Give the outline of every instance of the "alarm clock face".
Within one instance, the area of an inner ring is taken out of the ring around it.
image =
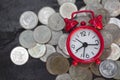
[[[68,38],[67,43],[67,47],[68,45],[67,49],[71,56],[72,57],[75,59],[77,59],[85,61],[90,60],[88,61],[95,59],[96,57],[96,60],[99,56],[103,48],[102,44],[102,42],[104,46],[102,35],[101,37],[101,34],[95,29],[90,27],[86,28],[88,27],[83,27],[78,28],[71,33]]]

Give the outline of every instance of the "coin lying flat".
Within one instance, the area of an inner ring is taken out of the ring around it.
[[[66,48],[66,42],[68,35],[69,34],[62,34],[64,35],[60,36],[58,43],[59,48],[67,55],[69,55],[69,54]]]
[[[61,5],[59,10],[60,14],[63,18],[66,18],[71,19],[71,14],[76,11],[77,11],[77,6],[75,4],[68,2],[66,3],[65,3]]]
[[[40,10],[38,13],[38,17],[39,21],[43,24],[48,24],[48,20],[50,16],[54,13],[55,13],[55,10],[53,8],[49,7],[44,7],[41,9]]]
[[[93,4],[100,3],[101,0],[83,0],[85,4]]]
[[[43,44],[35,44],[37,45],[33,47],[28,49],[28,51],[31,57],[35,58],[39,58],[43,56],[45,54],[46,50],[46,46]]]
[[[36,45],[36,43],[33,36],[33,31],[29,30],[26,30],[22,32],[19,37],[19,41],[20,45],[21,45],[26,48],[30,48]]]
[[[106,9],[102,8],[98,9],[97,9],[95,13],[96,16],[101,15],[102,15],[102,21],[104,27],[107,23],[108,25],[108,23],[110,20],[110,14]]]
[[[117,24],[115,25],[119,26],[120,29],[120,19],[116,18],[110,18],[109,24]]]
[[[112,50],[110,56],[106,59],[117,60],[120,58],[120,48],[117,44],[113,43],[112,42],[111,47]]]
[[[114,78],[112,77],[116,76],[118,68],[118,66],[116,62],[111,60],[105,60],[101,62],[99,68],[101,75],[106,78]]]
[[[65,27],[65,23],[63,19],[60,15],[59,13],[55,13],[51,15],[48,20],[48,26],[49,26],[51,30],[60,31],[61,30]]]
[[[58,75],[55,80],[72,80],[70,75],[67,73],[63,73],[65,74]]]
[[[51,38],[51,31],[47,26],[43,25],[40,26],[39,25],[36,29],[35,27],[34,34],[34,39],[39,43],[47,43]]]
[[[71,65],[71,67],[69,69],[69,73],[72,79],[73,80],[92,80],[93,75],[92,74],[89,69],[84,69],[79,66],[80,65],[76,66]]]
[[[56,51],[62,55],[66,58],[69,58],[71,56],[66,55],[57,45],[56,50]]]
[[[118,68],[119,68],[117,72],[117,75],[113,78],[119,80],[120,78],[120,61],[116,61],[117,65],[118,63]]]
[[[48,72],[54,75],[57,75],[65,73],[69,70],[69,65],[70,65],[68,60],[67,59],[58,53],[55,54],[59,54],[58,56],[54,56],[54,54],[52,54],[48,57],[46,65]]]
[[[24,48],[19,46],[17,47],[16,47],[11,51],[10,58],[13,63],[17,65],[23,65],[28,61],[29,57],[27,50]]]
[[[75,3],[77,1],[75,0],[57,0],[58,4],[61,5],[67,2]]]
[[[120,31],[118,30],[120,30],[118,26],[114,24],[108,24],[103,28],[108,31],[112,34],[114,40],[118,39],[120,35],[119,36]]]
[[[109,48],[113,41],[113,37],[111,33],[106,30],[101,30],[101,33],[103,37],[104,41],[104,48]]]
[[[99,65],[95,63],[92,63],[90,66],[90,68],[93,74],[98,75],[96,76],[101,76],[100,72],[99,71]]]
[[[107,0],[105,4],[104,3],[104,8],[108,10],[111,16],[118,16],[120,13],[120,2],[117,0],[111,1],[113,0]]]
[[[106,80],[103,78],[96,78],[93,80]]]
[[[44,56],[40,57],[40,60],[44,62],[46,62],[47,59],[49,55],[54,54],[52,53],[56,52],[55,48],[51,45],[50,44],[46,44],[46,52]]]
[[[52,45],[57,45],[58,43],[58,41],[60,37],[63,33],[62,31],[52,31],[52,36],[49,42],[48,43]]]
[[[100,57],[101,60],[103,60],[107,59],[110,55],[112,50],[111,51],[111,47],[109,48],[105,48],[101,56]]]
[[[38,23],[38,18],[36,14],[34,12],[30,11],[25,11],[20,17],[20,22],[21,26],[25,29],[31,29],[35,28]]]
[[[82,21],[86,22],[86,25],[89,25],[89,23],[88,23],[90,19],[90,17],[86,16],[77,16],[76,20],[80,23],[76,26],[80,27],[82,25],[80,24]]]
[[[80,63],[79,62],[79,66],[82,68],[90,68],[91,63],[86,64]]]

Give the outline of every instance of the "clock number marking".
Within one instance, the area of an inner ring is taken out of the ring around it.
[[[94,39],[96,37],[94,36],[91,38]]]
[[[95,40],[95,42],[98,46],[99,45],[99,41],[97,40]]]
[[[94,49],[99,49],[96,47],[94,47]]]
[[[75,49],[75,45],[73,44],[72,43],[71,48]]]
[[[86,58],[89,58],[90,57],[87,53],[86,56]]]
[[[89,37],[90,33],[90,31],[88,34]]]
[[[86,36],[86,32],[84,31],[80,32],[80,33],[82,37]]]
[[[94,54],[94,52],[90,52],[92,53],[93,56]]]

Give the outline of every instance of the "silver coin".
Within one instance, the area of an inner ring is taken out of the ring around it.
[[[66,55],[57,45],[56,50],[56,51],[62,55],[66,58],[69,58],[71,56]]]
[[[118,66],[116,62],[111,60],[105,60],[101,62],[99,68],[101,75],[106,78],[114,78],[112,77],[116,76],[118,68]]]
[[[22,14],[20,17],[20,25],[25,29],[31,29],[35,28],[38,23],[38,18],[36,14],[34,12],[30,11],[26,11],[23,13]]]
[[[11,50],[10,58],[13,63],[17,65],[23,65],[28,61],[29,57],[27,50],[24,48],[19,46],[14,48],[13,48],[12,52]]]
[[[119,69],[118,68],[117,75],[113,78],[118,80],[119,78],[120,80],[120,61],[116,61],[117,64]]]
[[[84,69],[89,68],[90,68],[91,63],[86,64],[80,63],[79,62],[79,66],[82,68],[86,68]]]
[[[117,44],[113,43],[112,42],[111,47],[112,50],[110,56],[106,59],[117,60],[120,58],[120,48]]]
[[[113,41],[113,37],[111,33],[106,30],[101,30],[101,33],[103,37],[104,41],[104,48],[109,48]]]
[[[66,47],[66,42],[68,35],[69,34],[64,34],[59,38],[58,43],[58,45],[61,50],[67,55],[69,56],[69,54]]]
[[[110,18],[109,24],[117,24],[115,25],[119,26],[120,29],[120,19],[116,18]]]
[[[52,36],[49,42],[48,43],[52,45],[57,45],[58,43],[58,41],[60,37],[63,33],[62,31],[52,31]]]
[[[70,75],[67,73],[63,73],[65,74],[58,75],[55,80],[72,80]]]
[[[90,25],[89,24],[90,17],[86,16],[77,16],[76,20],[80,23],[76,26],[79,27],[82,25],[80,24],[82,21],[86,22],[86,25]]]
[[[83,0],[85,4],[93,4],[100,3],[101,0]]]
[[[107,0],[105,4],[104,3],[104,8],[108,10],[111,16],[118,16],[120,13],[120,2],[117,0],[112,1],[114,0]]]
[[[103,78],[96,78],[93,80],[106,80]]]
[[[118,26],[114,24],[108,24],[104,27],[104,31],[105,30],[109,31],[112,35],[114,40],[118,39],[120,36],[120,35],[118,35],[120,32],[120,30]]]
[[[41,9],[40,10],[38,13],[38,17],[39,21],[43,24],[47,24],[46,25],[48,24],[48,20],[50,16],[54,13],[55,13],[55,10],[53,8],[49,7],[44,7]]]
[[[34,34],[34,39],[39,43],[47,43],[51,38],[51,31],[47,26],[43,25],[40,26],[39,25],[36,29],[35,27]]]
[[[72,19],[71,18],[71,14],[76,11],[78,10],[76,5],[72,3],[68,2],[63,4],[62,4],[59,9],[60,15],[64,18]]]
[[[50,44],[46,44],[46,52],[44,56],[40,57],[40,60],[44,62],[46,62],[47,59],[49,55],[54,54],[52,53],[56,52],[55,48],[51,45]]]
[[[86,5],[86,10],[91,10],[95,12],[98,10],[96,9],[100,9],[104,7],[99,3],[94,3],[96,4],[90,4]],[[97,1],[99,0],[95,0]],[[88,13],[87,12],[87,14],[88,14]]]
[[[99,69],[99,65],[95,63],[92,63],[90,66],[90,68],[93,74],[98,75],[96,76],[101,76]]]
[[[64,57],[58,53],[54,53],[52,54],[48,57],[46,65],[48,72],[54,75],[59,75],[65,73],[69,70],[69,65],[70,65],[68,60]],[[56,54],[56,55],[55,56],[55,54]]]
[[[103,60],[107,59],[110,55],[112,50],[111,51],[111,47],[109,48],[105,48],[101,56],[100,57],[101,60]]]
[[[102,8],[98,9],[97,9],[95,13],[96,16],[101,15],[102,15],[102,21],[104,27],[107,23],[108,25],[108,23],[110,20],[110,14],[106,9]]]
[[[70,65],[72,66],[69,68],[69,73],[72,79],[73,80],[92,80],[93,76],[90,70],[88,69],[81,68],[79,65],[77,66]]]
[[[30,48],[35,46],[36,44],[36,43],[33,36],[33,31],[29,30],[26,30],[22,32],[19,37],[19,41],[20,45],[21,45],[26,48]]]
[[[43,44],[35,44],[37,45],[33,47],[28,49],[28,51],[31,57],[35,58],[39,58],[43,56],[44,55],[45,55],[46,50],[46,46]]]
[[[75,0],[57,0],[58,4],[61,5],[67,2],[75,3],[77,1]]]
[[[48,26],[49,26],[51,30],[60,31],[61,30],[65,27],[65,23],[63,19],[60,15],[59,13],[55,13],[51,15],[48,20]]]

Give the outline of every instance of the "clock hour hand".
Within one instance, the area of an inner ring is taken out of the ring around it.
[[[76,38],[76,40],[83,44],[83,42]]]
[[[77,51],[83,47],[83,45],[77,49],[76,48],[76,52],[79,52]]]

